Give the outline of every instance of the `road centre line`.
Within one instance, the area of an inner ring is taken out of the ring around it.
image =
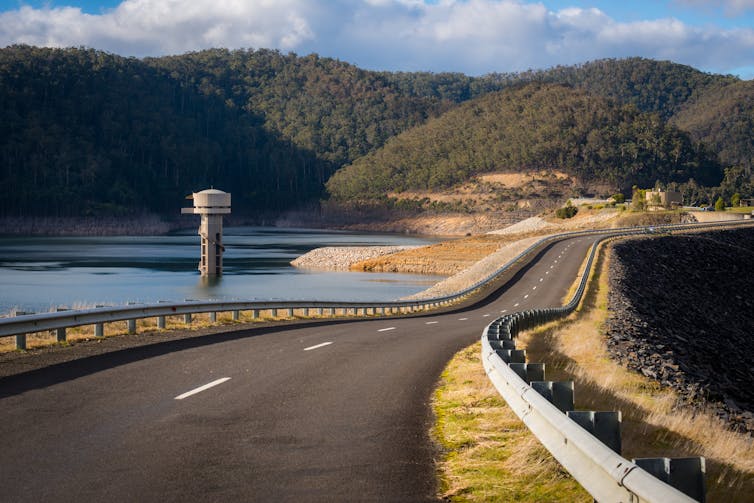
[[[397,328],[395,327],[389,327],[380,329],[376,330],[379,332],[382,332],[394,330]]]
[[[330,342],[326,342],[312,346],[308,347],[303,349],[303,351],[308,351],[320,348],[331,344],[334,342],[328,341]]]
[[[225,377],[216,380],[204,385],[177,396],[173,399],[178,400],[182,400],[188,397],[201,392],[218,385],[223,383],[231,379],[230,377]]]

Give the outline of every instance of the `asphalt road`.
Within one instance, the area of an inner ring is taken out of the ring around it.
[[[92,357],[0,379],[0,501],[25,501],[435,501],[435,452],[428,433],[431,426],[430,396],[445,365],[456,352],[478,340],[485,325],[504,312],[561,305],[595,236],[558,242],[508,284],[483,301],[459,311],[414,317],[256,328],[203,337],[201,343],[170,342]]]

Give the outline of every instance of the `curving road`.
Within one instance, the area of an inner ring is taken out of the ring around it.
[[[86,358],[0,379],[0,472],[2,476],[1,501],[435,501],[435,454],[428,433],[432,420],[428,401],[443,368],[456,352],[477,340],[484,326],[504,312],[559,305],[574,280],[588,249],[598,236],[568,239],[550,246],[529,266],[483,301],[455,311],[417,317],[259,327],[187,341],[167,342]]]

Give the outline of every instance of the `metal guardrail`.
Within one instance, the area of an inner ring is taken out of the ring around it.
[[[287,310],[291,315],[293,310],[302,310],[307,313],[314,308],[319,314],[328,309],[333,316],[336,310],[357,315],[388,315],[428,310],[449,305],[459,301],[489,284],[524,259],[531,258],[535,252],[554,242],[578,236],[603,235],[608,236],[638,234],[656,231],[691,230],[699,228],[710,228],[740,225],[733,222],[721,223],[669,225],[655,227],[607,229],[569,232],[542,238],[488,276],[461,291],[449,295],[420,300],[376,302],[354,302],[332,301],[324,302],[306,301],[189,301],[174,303],[143,304],[31,314],[0,319],[0,337],[17,336],[17,343],[25,343],[24,334],[58,329],[58,340],[65,340],[65,329],[85,325],[96,325],[95,334],[102,335],[102,324],[129,320],[129,332],[135,331],[135,320],[158,317],[158,328],[164,328],[164,316],[187,315],[202,313],[233,312],[236,319],[240,311],[267,310]],[[742,221],[750,224],[754,222]]]
[[[513,313],[499,318],[485,327],[482,336],[482,361],[489,379],[511,408],[548,450],[573,477],[598,501],[666,503],[697,501],[623,457],[574,421],[571,417],[540,393],[526,378],[526,370],[520,369],[516,372],[512,358],[514,349],[497,349],[503,347],[514,348],[513,337],[520,331],[564,317],[576,309],[584,294],[598,247],[603,240],[627,234],[616,234],[602,237],[593,244],[577,290],[567,305],[558,308],[537,309]],[[699,500],[705,501],[703,478],[698,484],[686,483],[687,487],[692,486],[696,489]],[[544,380],[544,364],[535,364],[538,374]],[[519,360],[524,360],[523,351],[519,350]],[[692,473],[691,477],[700,477],[704,474]],[[573,410],[571,386],[570,405]],[[704,466],[703,457],[699,465]]]

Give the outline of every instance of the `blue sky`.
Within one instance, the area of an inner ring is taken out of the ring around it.
[[[637,56],[671,60],[711,72],[735,74],[747,79],[754,77],[754,0],[668,0],[664,1],[546,0],[281,0],[126,0],[87,1],[65,0],[0,0],[0,47],[16,43],[58,47],[85,46],[119,54],[138,57],[180,53],[212,47],[247,48],[272,48],[304,54],[313,53],[338,58],[368,69],[412,71],[458,71],[473,75],[573,64],[601,58]]]

